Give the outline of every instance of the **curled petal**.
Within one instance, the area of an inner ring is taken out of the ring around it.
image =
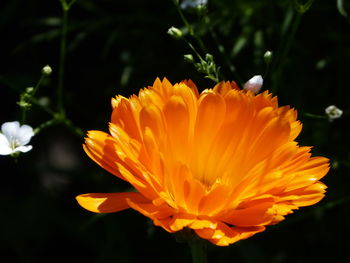
[[[84,208],[92,212],[101,213],[107,213],[116,212],[130,208],[129,203],[128,205],[128,200],[134,202],[145,202],[150,201],[139,193],[133,192],[128,192],[126,193],[97,193],[83,194],[76,197],[79,204]]]

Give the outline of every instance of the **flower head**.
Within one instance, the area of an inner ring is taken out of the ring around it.
[[[182,31],[179,29],[173,26],[169,28],[167,32],[169,35],[176,39],[181,39],[183,35]]]
[[[3,123],[1,127],[0,140],[0,155],[9,155],[13,154],[17,152],[27,152],[32,149],[32,145],[27,145],[34,134],[32,127],[25,125],[20,126],[19,121],[15,121],[11,122],[7,122]]]
[[[183,0],[181,3],[180,7],[183,9],[194,8],[200,8],[206,6],[208,2],[208,0]]]
[[[299,207],[315,204],[323,198],[326,186],[318,181],[328,172],[329,160],[322,157],[311,157],[310,147],[301,147],[295,140],[301,130],[301,124],[297,119],[297,112],[288,106],[279,107],[276,98],[266,91],[257,95],[250,91],[240,90],[234,82],[221,82],[212,89],[206,89],[200,95],[193,81],[185,81],[172,85],[166,78],[162,81],[157,79],[152,86],[141,90],[137,96],[133,95],[129,98],[118,96],[112,99],[113,111],[109,128],[110,134],[100,131],[90,131],[84,145],[85,151],[92,159],[109,172],[131,184],[138,191],[118,193],[96,193],[84,194],[77,197],[79,204],[88,210],[99,213],[109,213],[131,208],[152,219],[155,225],[159,226],[172,233],[186,228],[193,229],[198,236],[220,246],[225,246],[265,230],[266,226],[278,223]]]
[[[42,70],[42,74],[47,75],[47,76],[51,74],[52,72],[52,68],[48,65],[47,65],[43,67]]]
[[[341,117],[343,113],[343,111],[334,105],[332,105],[328,106],[325,110],[325,112],[329,120],[329,121],[333,121],[333,120]]]

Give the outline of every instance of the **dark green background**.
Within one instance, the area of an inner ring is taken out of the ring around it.
[[[297,108],[304,128],[298,139],[301,145],[314,145],[313,154],[329,157],[333,168],[323,180],[328,186],[327,195],[318,205],[298,210],[279,225],[269,227],[265,232],[227,247],[208,246],[209,262],[345,262],[349,257],[348,243],[350,214],[349,206],[350,186],[349,119],[350,19],[342,15],[337,8],[337,1],[316,0],[308,11],[302,15],[294,37],[291,32],[298,15],[292,1],[255,1],[209,0],[208,14],[211,26],[199,24],[197,15],[189,12],[185,13],[222,69],[225,80],[237,80],[240,84],[256,74],[264,74],[265,66],[262,56],[266,50],[272,50],[275,55],[271,69],[265,79],[264,89],[275,89],[281,105],[287,104]],[[54,126],[44,130],[32,139],[33,150],[20,156],[17,163],[10,157],[0,156],[1,173],[0,262],[121,262],[191,262],[188,246],[176,242],[175,238],[162,229],[154,227],[148,219],[131,210],[105,215],[96,215],[82,209],[75,201],[75,195],[90,192],[109,192],[126,190],[130,185],[110,175],[87,157],[82,148],[83,139],[73,134],[65,126]],[[170,26],[184,27],[171,0],[148,1],[78,0],[69,13],[69,23],[64,102],[66,113],[73,123],[85,131],[93,129],[106,130],[111,111],[110,98],[118,93],[128,96],[153,82],[156,77],[166,77],[173,83],[189,78],[193,79],[202,90],[213,86],[212,82],[195,71],[192,65],[183,62],[183,55],[191,52],[184,42],[172,39],[166,32]],[[16,102],[26,87],[35,85],[39,78],[41,68],[48,63],[53,69],[53,73],[38,92],[37,97],[47,96],[55,107],[61,21],[61,9],[59,0],[13,0],[2,2],[0,10],[1,49],[0,62],[0,122],[19,120],[20,112]],[[305,113],[322,115],[326,106],[334,104],[345,111],[343,117],[332,122],[306,117]],[[35,128],[51,116],[34,106],[26,122]],[[226,56],[221,55],[209,29],[214,31],[227,52]],[[225,59],[236,65],[238,74],[229,71]],[[350,14],[350,2],[344,1],[344,9]],[[286,23],[286,16],[290,16],[292,22]]]

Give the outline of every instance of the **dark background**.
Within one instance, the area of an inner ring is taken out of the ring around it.
[[[340,12],[335,1],[317,0],[303,16],[297,12],[294,1],[257,1],[209,0],[208,13],[210,24],[205,26],[194,12],[184,11],[187,17],[203,40],[207,49],[222,68],[222,78],[236,81],[240,84],[257,74],[264,74],[266,67],[262,56],[266,50],[272,50],[275,55],[269,71],[264,80],[264,88],[275,91],[281,105],[290,105],[298,109],[300,119],[305,126],[298,140],[301,145],[314,145],[313,153],[331,158],[332,169],[322,181],[329,187],[325,198],[318,204],[295,212],[284,221],[249,239],[238,242],[229,247],[208,246],[209,262],[345,262],[349,257],[348,241],[350,212],[349,205],[350,168],[349,139],[349,80],[350,58],[350,19]],[[153,226],[149,219],[131,210],[105,215],[96,215],[82,209],[75,201],[75,195],[90,192],[114,192],[126,190],[130,186],[109,174],[88,158],[82,149],[83,138],[75,135],[63,125],[55,125],[44,130],[32,139],[33,150],[20,156],[17,161],[7,156],[0,156],[1,173],[0,262],[140,262],[146,260],[157,262],[190,262],[191,258],[187,246],[176,242],[175,238],[161,229]],[[183,62],[183,55],[191,52],[184,42],[173,39],[165,33],[170,26],[182,28],[183,24],[171,0],[146,1],[78,0],[69,12],[68,38],[64,85],[64,105],[67,115],[75,125],[85,131],[95,129],[106,131],[111,112],[110,99],[117,94],[128,96],[153,83],[156,77],[166,77],[173,83],[189,78],[193,79],[201,90],[212,87],[213,83],[195,70],[193,65]],[[46,97],[55,109],[58,74],[60,33],[62,13],[59,1],[27,0],[2,1],[0,12],[1,47],[0,60],[0,122],[19,120],[21,111],[16,103],[26,87],[35,85],[39,79],[41,68],[48,63],[54,70],[38,91],[36,98]],[[334,104],[344,111],[342,118],[332,121],[307,117],[306,112],[323,116],[325,107]],[[25,122],[36,127],[52,117],[34,105]],[[219,53],[217,40],[228,52],[225,56]],[[235,65],[237,72],[228,70],[227,60]],[[350,14],[350,4],[344,0],[344,9]],[[216,32],[216,40],[210,32]],[[300,15],[300,23],[295,22]]]

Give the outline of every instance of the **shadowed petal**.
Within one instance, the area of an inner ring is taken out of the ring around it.
[[[131,200],[135,202],[145,202],[149,200],[139,193],[135,192],[128,192],[126,193],[97,193],[83,194],[76,197],[77,201],[82,207],[90,211],[98,213],[107,213],[116,212],[130,208],[129,204],[128,204],[127,200]]]

